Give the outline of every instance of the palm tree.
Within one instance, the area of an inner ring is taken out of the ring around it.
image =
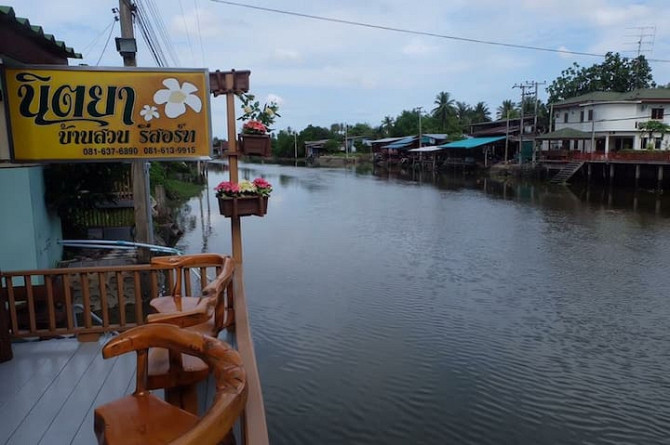
[[[459,126],[464,133],[468,132],[469,127],[471,122],[470,120],[470,116],[472,109],[468,103],[458,101],[455,105],[455,111]]]
[[[471,115],[471,119],[472,123],[489,122],[491,121],[490,112],[487,105],[483,102],[478,102],[472,111]]]
[[[381,128],[383,129],[384,135],[388,137],[390,134],[394,124],[394,122],[393,118],[387,115],[388,116],[385,116],[382,122]]]
[[[454,100],[450,98],[450,93],[442,91],[438,94],[435,99],[434,103],[436,106],[432,111],[432,115],[437,119],[441,126],[443,131],[446,127],[448,118],[454,114]]]
[[[501,105],[497,109],[497,119],[501,119],[514,118],[519,117],[519,113],[516,104],[511,100],[504,100]]]

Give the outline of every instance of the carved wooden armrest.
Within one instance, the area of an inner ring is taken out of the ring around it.
[[[156,323],[165,323],[184,328],[204,323],[210,320],[214,313],[214,309],[215,301],[208,299],[201,299],[196,308],[189,310],[164,313],[150,314],[147,317],[147,323],[151,324]],[[182,297],[185,298],[196,298],[194,297]]]

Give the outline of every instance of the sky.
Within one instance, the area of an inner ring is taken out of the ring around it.
[[[421,106],[424,113],[432,111],[437,93],[447,91],[452,98],[472,105],[484,101],[493,115],[504,99],[520,101],[520,90],[515,84],[539,81],[539,99],[546,101],[546,87],[574,62],[586,67],[605,60],[601,57],[522,49],[344,24],[226,4],[216,0],[139,0],[154,26],[164,48],[166,39],[178,61],[168,58],[170,67],[251,70],[251,92],[263,101],[276,100],[280,107],[275,128],[301,130],[310,124],[328,127],[335,123],[380,125],[386,115],[393,117]],[[281,0],[237,0],[246,5],[391,28],[472,39],[584,53],[620,52],[623,56],[635,57],[639,47],[650,62],[656,83],[670,84],[670,0],[619,1],[615,0],[362,0]],[[17,16],[24,17],[84,55],[82,60],[71,59],[70,63],[117,67],[123,64],[112,39],[120,35],[118,23],[113,24],[112,8],[118,7],[118,0],[0,0],[0,4],[12,6]],[[213,135],[225,137],[225,99],[211,97]],[[137,29],[139,66],[157,66]],[[163,22],[164,34],[158,31],[157,21]]]

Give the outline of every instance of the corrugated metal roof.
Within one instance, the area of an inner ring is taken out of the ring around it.
[[[444,147],[438,146],[430,146],[426,147],[422,147],[408,150],[408,152],[416,152],[420,153],[427,152],[433,152],[437,151],[444,150]]]
[[[558,130],[538,136],[537,135],[537,139],[542,140],[558,140],[581,139],[591,139],[593,135],[590,133],[581,131],[571,128],[565,128]]]
[[[628,92],[611,92],[599,91],[586,94],[571,98],[558,102],[553,106],[557,107],[584,103],[601,102],[634,101],[660,100],[665,101],[670,100],[670,89],[664,88],[652,88],[648,89],[639,89]]]
[[[464,149],[470,149],[485,145],[501,140],[505,139],[504,135],[503,136],[495,137],[475,138],[465,139],[441,145],[439,147],[451,149],[461,148]]]
[[[82,59],[82,54],[74,52],[73,48],[66,46],[65,42],[56,39],[52,34],[44,33],[42,26],[31,25],[28,19],[21,17],[16,17],[15,13],[12,7],[0,5],[0,23],[6,23],[12,25],[29,37],[31,37],[44,47],[58,54],[62,54],[68,58],[73,58]]]
[[[370,143],[376,144],[381,143],[386,143],[396,141],[402,138],[398,137],[387,137],[389,138],[384,138],[375,140],[371,140]]]
[[[398,149],[406,147],[412,144],[412,143],[418,139],[418,137],[414,136],[407,136],[409,137],[404,137],[391,144],[385,146],[382,148],[394,149]]]

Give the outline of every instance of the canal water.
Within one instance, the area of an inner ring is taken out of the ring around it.
[[[481,178],[341,169],[315,169],[276,165],[242,164],[241,178],[264,177],[274,185],[267,216],[243,218],[243,234],[246,289],[272,444],[579,444],[670,444],[670,203],[651,194],[563,188],[531,183],[508,183]],[[188,252],[230,252],[230,222],[220,215],[212,192],[190,201],[182,214],[188,230],[180,245]],[[210,166],[210,189],[228,176],[218,166]]]

